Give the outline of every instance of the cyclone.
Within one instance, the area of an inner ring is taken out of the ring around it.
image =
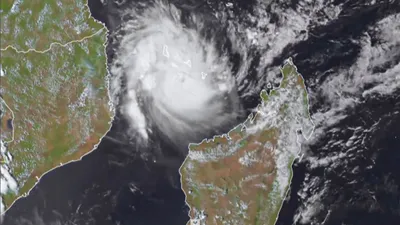
[[[234,124],[242,112],[237,89],[238,75],[233,72],[233,66],[228,53],[217,45],[217,34],[221,29],[213,27],[212,23],[204,15],[194,14],[185,17],[181,10],[172,5],[157,2],[142,11],[134,6],[126,12],[131,18],[122,24],[114,37],[119,39],[119,45],[116,51],[116,55],[110,66],[111,77],[110,88],[114,101],[118,104],[120,112],[130,125],[131,133],[136,133],[146,142],[155,129],[170,141],[178,145],[184,140],[194,140],[198,137],[219,131],[230,124]]]
[[[179,183],[174,181],[183,155],[169,154],[173,150],[187,151],[187,143],[200,141],[215,134],[221,134],[238,124],[258,104],[251,101],[258,98],[261,89],[279,85],[279,66],[290,56],[306,82],[311,116],[316,128],[310,140],[300,140],[302,151],[293,168],[294,174],[289,192],[276,223],[281,224],[311,225],[318,224],[392,224],[400,220],[400,173],[398,169],[400,138],[400,2],[392,0],[317,1],[223,0],[89,0],[89,6],[93,16],[103,22],[108,30],[106,49],[109,74],[110,94],[115,111],[112,128],[99,145],[97,149],[80,161],[65,165],[45,177],[29,195],[16,202],[4,219],[17,225],[46,224],[84,224],[96,220],[96,224],[111,224],[185,224],[188,220],[186,211],[182,210],[185,204]],[[180,148],[173,148],[163,140],[171,141]],[[183,218],[181,223],[174,220]]]

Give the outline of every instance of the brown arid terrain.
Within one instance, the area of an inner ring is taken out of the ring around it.
[[[0,3],[1,57],[0,62],[1,140],[1,149],[0,160],[2,189],[0,195],[0,212],[9,208],[16,199],[27,194],[43,174],[61,165],[78,159],[92,150],[110,127],[113,112],[109,101],[105,50],[103,45],[106,41],[106,29],[91,17],[86,0],[71,1],[67,0],[55,1],[5,0]]]
[[[311,136],[313,125],[308,112],[308,98],[303,79],[290,59],[282,68],[282,80],[280,86],[269,93],[263,90],[260,96],[263,102],[257,107],[257,112],[249,116],[246,121],[238,125],[226,134],[216,136],[212,139],[205,139],[201,143],[189,145],[189,154],[180,170],[182,178],[182,188],[186,196],[186,201],[190,208],[189,215],[191,219],[189,223],[194,225],[213,224],[274,225],[292,177],[291,166],[300,148],[296,131],[301,130],[306,137]]]

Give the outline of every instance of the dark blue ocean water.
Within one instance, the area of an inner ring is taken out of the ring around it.
[[[174,166],[168,163],[168,167],[141,159],[131,153],[133,146],[117,144],[109,138],[104,138],[95,151],[85,156],[79,161],[67,164],[52,171],[43,176],[40,181],[30,193],[28,197],[17,200],[5,216],[4,224],[32,224],[27,221],[39,224],[42,219],[48,224],[59,221],[63,224],[116,224],[116,220],[123,224],[161,224],[184,224],[188,221],[187,210],[184,204],[184,195],[179,186],[171,186],[174,181],[177,185],[179,181],[178,173],[172,176],[168,173],[173,168],[176,172],[181,162],[177,160]],[[117,131],[119,126],[115,123],[107,136],[116,138],[121,135]],[[40,218],[35,222],[35,217]]]
[[[136,148],[135,142],[123,140],[127,122],[117,117],[110,131],[95,150],[79,161],[68,164],[54,170],[45,175],[26,198],[19,199],[5,215],[3,224],[8,225],[64,224],[93,225],[160,225],[185,225],[188,219],[183,193],[180,188],[178,169],[183,160],[183,156],[175,153],[167,143],[161,143],[165,158],[156,162],[144,160],[131,149]],[[348,118],[337,125],[337,129],[361,125],[367,129],[380,119],[376,130],[367,135],[368,149],[349,163],[335,169],[323,168],[311,169],[307,162],[296,163],[294,167],[294,175],[289,198],[284,204],[277,225],[293,225],[293,218],[304,202],[298,195],[306,176],[316,177],[330,182],[329,191],[321,201],[326,207],[316,216],[314,224],[337,225],[395,225],[400,223],[400,116],[391,112],[400,111],[400,93],[396,92],[393,96],[368,99],[348,113]],[[320,84],[312,81],[319,75],[321,83],[330,75],[326,71],[352,65],[360,50],[360,46],[355,42],[366,29],[388,14],[399,13],[400,9],[395,4],[383,1],[371,6],[362,5],[364,1],[345,2],[348,6],[344,16],[323,26],[310,28],[315,35],[294,45],[288,46],[271,66],[278,66],[287,57],[292,56],[299,70],[305,78],[307,86],[312,89]],[[89,5],[93,16],[111,26],[118,22],[118,11],[105,7],[97,0],[90,0]],[[334,133],[309,148],[315,155],[331,139],[348,138],[349,134],[343,132],[341,137]],[[327,104],[322,97],[315,96],[311,111],[316,112]],[[250,109],[257,104],[257,96],[245,100],[245,105]],[[356,164],[361,168],[357,173],[351,174],[344,173]],[[249,5],[243,2],[237,6],[245,8]],[[297,4],[297,1],[292,1],[287,7]],[[113,58],[112,52],[107,51],[108,57]],[[330,149],[334,152],[342,149]],[[115,18],[110,22],[109,17]]]

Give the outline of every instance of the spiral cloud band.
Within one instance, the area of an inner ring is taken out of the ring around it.
[[[111,77],[111,91],[123,115],[131,124],[133,129],[141,134],[144,140],[148,139],[151,132],[156,128],[171,141],[178,144],[182,140],[190,140],[199,134],[203,135],[213,131],[217,131],[234,121],[240,111],[240,105],[236,89],[235,80],[228,54],[218,49],[213,38],[206,38],[203,31],[208,28],[204,26],[202,17],[190,16],[188,25],[181,22],[182,18],[181,11],[173,6],[157,3],[142,12],[134,11],[127,13],[133,17],[121,26],[120,44],[116,52],[116,56],[110,67]],[[125,91],[122,87],[123,80],[125,84]]]

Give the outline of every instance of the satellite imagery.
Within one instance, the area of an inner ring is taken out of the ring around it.
[[[0,225],[400,225],[400,0],[56,0],[0,0]]]

